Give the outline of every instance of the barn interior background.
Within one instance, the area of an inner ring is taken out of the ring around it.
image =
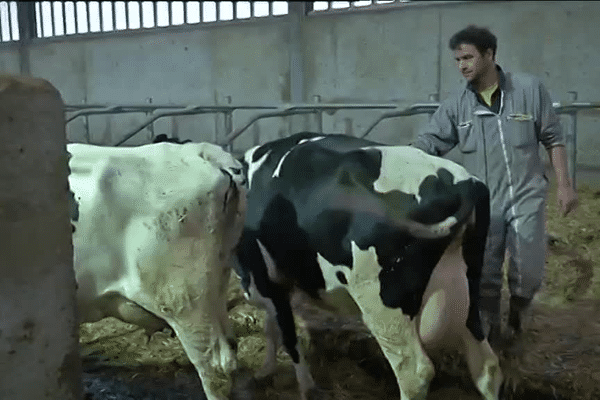
[[[562,116],[573,155],[575,150],[578,174],[600,169],[599,83],[600,37],[594,34],[600,9],[599,2],[421,1],[239,2],[134,2],[0,2],[0,72],[8,74],[28,74],[49,80],[60,92],[66,107],[68,141],[108,145],[140,145],[161,133],[192,140],[228,143],[234,152],[304,129],[362,136],[390,144],[406,144],[414,139],[438,100],[443,100],[461,81],[446,43],[451,35],[471,22],[488,27],[499,37],[497,61],[505,69],[532,73],[542,78]],[[600,380],[592,361],[600,348],[596,305],[600,284],[596,271],[600,238],[596,224],[600,217],[600,192],[587,186],[581,194],[582,206],[577,217],[567,223],[554,217],[551,201],[549,229],[557,238],[552,247],[544,299],[547,304],[572,310],[577,301],[588,302],[559,321],[552,337],[533,337],[538,346],[555,346],[532,353],[531,366],[550,365],[544,372],[534,371],[529,376],[543,387],[556,380],[556,387],[596,397]],[[237,326],[240,337],[258,334],[252,322],[244,319]],[[82,340],[97,345],[101,330],[83,331]],[[553,324],[543,319],[537,321],[539,332],[547,332]],[[564,333],[579,321],[586,321],[575,334]],[[114,345],[122,355],[127,346]],[[460,160],[455,152],[448,157]]]

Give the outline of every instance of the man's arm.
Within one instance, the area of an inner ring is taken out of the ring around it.
[[[567,157],[565,146],[561,145],[557,145],[547,149],[548,154],[552,164],[555,174],[557,182],[557,186],[572,186],[567,164],[568,156]]]
[[[568,159],[564,145],[557,145],[547,149],[555,174],[557,182],[557,202],[563,216],[565,216],[578,207],[578,198],[573,186],[569,175],[567,159]]]
[[[411,143],[411,146],[416,147],[431,155],[443,156],[458,144],[458,137],[455,123],[452,117],[451,111],[448,105],[448,101],[441,103],[431,118],[427,125],[421,131],[419,135],[415,141]]]
[[[555,173],[557,184],[557,199],[558,205],[563,215],[566,215],[577,207],[578,203],[577,195],[571,181],[568,168],[568,157],[565,149],[564,140],[559,120],[556,114],[550,98],[549,94],[540,81],[538,90],[540,106],[539,124],[540,134],[540,140],[547,150],[551,162]]]

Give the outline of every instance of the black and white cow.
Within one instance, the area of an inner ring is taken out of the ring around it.
[[[332,302],[340,291],[349,295],[362,314],[364,322],[379,343],[395,374],[403,400],[424,399],[435,370],[427,354],[450,346],[465,353],[473,381],[486,400],[497,399],[502,380],[498,359],[483,336],[478,309],[479,283],[489,219],[489,194],[486,186],[453,162],[430,156],[412,147],[383,145],[347,136],[300,133],[290,137],[252,148],[244,156],[249,184],[247,217],[242,238],[238,246],[236,270],[241,277],[247,297],[266,308],[267,355],[264,365],[255,375],[260,378],[271,374],[276,366],[275,354],[281,342],[292,358],[303,399],[315,386],[297,341],[290,300],[291,290],[298,289],[323,303]]]
[[[148,333],[170,325],[178,336],[187,355],[200,376],[208,400],[226,400],[230,395],[224,379],[237,365],[232,332],[226,311],[226,296],[230,273],[230,258],[242,232],[246,208],[245,183],[241,164],[218,146],[205,143],[184,144],[160,143],[136,147],[121,148],[74,144],[68,144],[70,174],[69,182],[74,202],[72,210],[74,265],[78,287],[77,298],[81,322],[93,322],[109,316],[144,327]]]

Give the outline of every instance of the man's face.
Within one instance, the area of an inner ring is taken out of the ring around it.
[[[460,44],[458,48],[453,53],[459,70],[465,79],[469,82],[476,83],[493,64],[492,49],[487,49],[483,56],[474,45],[468,44]]]

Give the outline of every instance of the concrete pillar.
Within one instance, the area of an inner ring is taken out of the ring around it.
[[[78,326],[75,316],[75,283],[68,200],[68,170],[63,105],[59,92],[47,81],[28,77],[2,75],[0,79],[0,400],[42,399],[68,400],[81,398],[81,368],[78,350]]]

